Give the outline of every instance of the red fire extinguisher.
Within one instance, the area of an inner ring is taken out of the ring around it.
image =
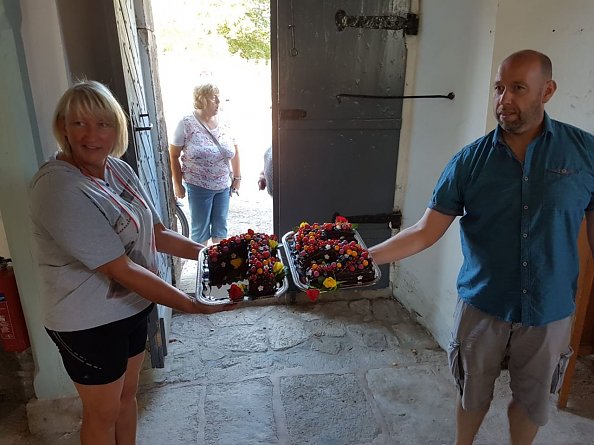
[[[0,257],[0,337],[4,351],[9,352],[22,352],[30,346],[28,334],[13,269],[10,265],[11,259]]]

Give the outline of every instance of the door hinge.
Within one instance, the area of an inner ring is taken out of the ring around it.
[[[374,29],[403,30],[406,35],[418,35],[419,18],[417,14],[412,13],[408,13],[404,16],[400,15],[380,16],[353,16],[349,15],[343,10],[338,10],[335,15],[335,22],[339,32],[348,27]]]
[[[402,213],[398,210],[390,213],[385,213],[366,215],[354,215],[348,216],[338,212],[335,212],[332,217],[331,221],[335,221],[337,216],[344,216],[349,222],[353,223],[380,224],[387,223],[391,229],[400,229],[402,221]]]

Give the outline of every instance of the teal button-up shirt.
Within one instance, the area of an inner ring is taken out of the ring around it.
[[[517,159],[503,140],[500,127],[467,146],[455,155],[445,168],[434,190],[429,208],[450,215],[460,215],[461,241],[464,260],[458,278],[458,295],[467,303],[487,313],[507,321],[530,326],[538,326],[567,317],[573,313],[579,266],[577,239],[584,212],[594,210],[594,136],[575,127],[551,119],[545,113],[542,133],[528,146],[524,165]]]

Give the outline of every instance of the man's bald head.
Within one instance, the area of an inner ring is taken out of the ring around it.
[[[552,62],[548,56],[535,50],[525,49],[514,53],[509,56],[503,61],[501,65],[508,63],[522,62],[524,63],[532,61],[537,61],[540,65],[541,70],[544,80],[552,80]]]
[[[556,90],[556,84],[552,77],[552,65],[548,56],[533,50],[524,50],[513,53],[501,63],[495,76],[493,95],[493,102],[495,115],[501,127],[508,135],[512,135],[532,137],[540,131],[544,116],[544,107]]]

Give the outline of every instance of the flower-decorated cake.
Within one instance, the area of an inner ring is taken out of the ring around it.
[[[345,218],[338,218],[334,223],[318,223],[312,224],[302,223],[296,231],[293,238],[294,242],[293,251],[294,259],[300,282],[311,287],[326,290],[333,290],[342,285],[353,286],[372,282],[376,277],[375,270],[368,252],[357,240],[355,231],[351,224]]]
[[[278,241],[275,235],[269,235],[261,233],[257,233],[250,229],[247,233],[223,239],[217,244],[207,248],[207,259],[209,272],[208,279],[211,286],[219,287],[229,284],[233,284],[229,292],[230,299],[237,301],[242,299],[246,294],[252,297],[273,296],[285,275],[285,269],[277,254]],[[246,280],[248,284],[234,284]]]

